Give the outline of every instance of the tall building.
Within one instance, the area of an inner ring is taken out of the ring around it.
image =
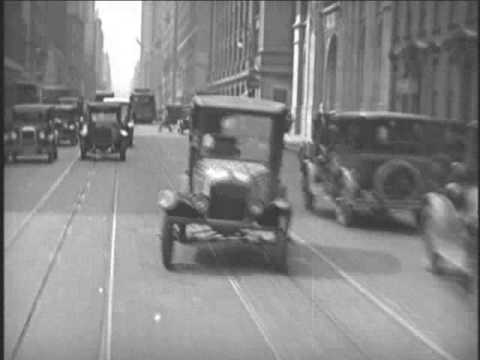
[[[86,17],[85,10],[87,3],[74,1],[67,1],[67,33],[66,56],[68,64],[67,83],[70,87],[75,88],[79,93],[83,95],[85,91],[84,74],[84,49],[85,51],[84,41]]]
[[[217,1],[212,4],[211,39],[209,78],[209,88],[213,91],[229,95],[241,95],[251,91],[254,96],[272,99],[290,104],[290,97],[292,66],[292,33],[290,25],[293,21],[294,9],[292,2],[272,1]]]
[[[99,16],[98,11],[96,11],[95,16],[94,51],[94,57],[95,79],[95,83],[97,88],[103,88],[102,80],[103,78],[103,57],[104,53],[103,49],[104,45],[104,40],[102,28],[102,22]]]
[[[111,75],[111,70],[110,66],[109,55],[106,53],[103,54],[103,58],[102,67],[103,65],[102,72],[102,87],[103,89],[111,91],[112,90]]]
[[[94,1],[85,1],[85,16],[84,39],[84,76],[85,86],[84,97],[91,100],[94,96],[96,88],[95,59],[95,45],[96,29],[95,6]]]
[[[396,14],[393,30],[393,45],[390,55],[393,64],[391,100],[391,107],[396,110],[433,115],[450,120],[467,122],[471,120],[478,120],[478,3],[474,1],[400,1],[392,3]]]

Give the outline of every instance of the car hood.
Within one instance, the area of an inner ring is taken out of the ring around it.
[[[227,182],[243,184],[249,187],[251,196],[262,201],[266,201],[269,195],[269,191],[270,170],[264,165],[259,163],[222,159],[202,159],[196,165],[194,171],[194,187],[195,191],[203,193],[208,196],[212,185],[219,182]]]

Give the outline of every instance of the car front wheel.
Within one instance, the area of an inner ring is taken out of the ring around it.
[[[81,160],[86,160],[87,156],[87,154],[85,146],[81,145],[80,148],[80,156]]]
[[[273,254],[273,264],[277,272],[284,274],[288,274],[288,264],[287,260],[288,256],[288,237],[289,217],[286,215],[281,215],[278,220],[278,224],[277,229],[275,233],[275,242]]]

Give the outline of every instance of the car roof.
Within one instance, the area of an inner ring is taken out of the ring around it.
[[[39,112],[37,111],[45,112],[53,108],[57,105],[53,104],[35,103],[31,103],[29,104],[18,104],[13,106],[13,110],[16,112]]]
[[[113,103],[128,104],[130,101],[126,98],[115,97],[111,98],[105,98],[104,101],[106,103]]]
[[[355,119],[362,118],[366,120],[377,120],[386,118],[391,119],[419,121],[424,121],[440,123],[447,123],[448,121],[443,119],[431,117],[431,116],[420,114],[407,113],[387,111],[347,111],[343,112],[333,113],[332,119],[336,120],[351,119]]]
[[[41,87],[44,89],[56,89],[75,90],[65,85],[51,84],[47,85],[42,85]]]
[[[211,108],[231,110],[236,110],[252,112],[259,112],[269,114],[280,114],[288,110],[287,109],[286,105],[282,103],[264,99],[260,99],[241,96],[210,95],[195,95],[192,100],[195,107],[204,108]]]
[[[72,111],[76,111],[77,109],[76,105],[72,104],[56,104],[54,107],[55,110]]]
[[[90,108],[99,109],[97,110],[102,110],[115,109],[120,107],[120,104],[115,102],[90,102],[86,105]]]

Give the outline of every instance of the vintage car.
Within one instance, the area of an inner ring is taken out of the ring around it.
[[[291,215],[291,206],[286,197],[286,187],[280,182],[280,171],[284,143],[283,137],[291,122],[287,108],[281,103],[244,97],[206,95],[201,96],[196,95],[193,99],[191,132],[189,136],[189,164],[187,172],[188,184],[181,191],[166,190],[159,192],[159,205],[165,212],[161,236],[163,263],[167,269],[172,269],[172,257],[175,241],[182,243],[190,243],[203,240],[224,239],[240,239],[266,245],[264,249],[270,249],[271,259],[276,269],[282,272],[287,271],[287,236]],[[207,228],[211,236],[199,234]]]
[[[42,104],[22,104],[13,106],[11,121],[6,125],[4,135],[4,155],[6,159],[10,159],[15,162],[18,156],[29,156],[46,155],[49,163],[56,159],[58,154],[57,150],[53,120],[53,113],[54,105]]]
[[[447,185],[440,191],[427,193],[424,199],[424,205],[422,213],[422,235],[426,249],[429,268],[435,273],[443,273],[449,270],[462,275],[467,287],[477,296],[478,262],[478,122],[474,122],[468,125],[470,130],[467,135],[466,155],[463,162],[456,162],[452,164],[450,177]]]
[[[134,120],[132,114],[132,108],[128,99],[124,98],[112,97],[114,98],[105,98],[104,101],[106,103],[116,103],[120,105],[121,109],[121,119],[123,126],[128,132],[128,140],[129,146],[133,146],[134,127],[135,125]]]
[[[53,110],[54,116],[54,127],[56,131],[57,137],[57,145],[63,141],[68,141],[72,145],[76,145],[78,141],[78,129],[80,122],[80,118],[78,114],[78,110],[75,105],[67,104],[63,104],[59,105],[55,105]]]
[[[128,146],[128,132],[125,125],[121,122],[121,104],[116,103],[96,102],[87,103],[87,110],[85,120],[80,131],[80,146],[81,160],[86,159],[88,154],[96,155],[99,154],[105,155],[118,153],[121,161],[126,161],[126,153]]]
[[[422,196],[428,191],[443,186],[448,172],[448,164],[452,161],[460,158],[464,147],[463,136],[466,128],[460,124],[431,118],[427,116],[391,112],[376,111],[372,112],[351,112],[319,114],[316,120],[314,142],[302,146],[299,152],[300,167],[302,175],[302,188],[306,209],[313,210],[319,198],[334,206],[337,221],[344,226],[352,225],[360,213],[382,217],[398,210],[412,212],[417,223],[422,206]]]

